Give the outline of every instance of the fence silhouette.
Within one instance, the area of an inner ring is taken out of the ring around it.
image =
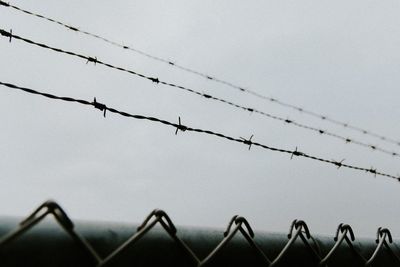
[[[165,211],[153,210],[137,228],[125,225],[92,223],[74,223],[55,201],[46,201],[15,227],[16,219],[2,218],[0,225],[0,266],[113,266],[246,266],[396,266],[400,266],[399,250],[393,241],[390,231],[385,228],[378,228],[376,240],[368,239],[356,239],[351,226],[340,223],[333,238],[312,235],[306,223],[300,220],[294,220],[290,227],[289,234],[255,233],[250,224],[245,218],[235,215],[229,222],[225,231],[188,228],[178,229]],[[42,221],[53,216],[57,224]]]

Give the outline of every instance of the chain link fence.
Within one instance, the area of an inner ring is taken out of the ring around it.
[[[0,225],[0,266],[114,266],[342,266],[400,266],[399,250],[392,238],[390,231],[385,228],[378,228],[376,240],[368,239],[356,239],[351,226],[344,224],[339,225],[334,237],[312,236],[306,222],[299,220],[292,221],[288,234],[264,233],[255,233],[246,219],[236,215],[229,222],[225,231],[188,228],[177,228],[166,212],[159,210],[152,211],[139,226],[135,227],[119,224],[73,222],[59,205],[53,201],[47,201],[41,205],[31,214],[19,223],[13,218],[2,218]],[[49,220],[53,217],[58,224]]]

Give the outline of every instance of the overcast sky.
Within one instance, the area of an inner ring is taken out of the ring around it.
[[[290,160],[290,156],[254,147],[249,151],[247,146],[208,136],[187,132],[175,134],[173,128],[149,122],[124,118],[110,113],[104,118],[99,110],[75,104],[55,101],[1,87],[0,92],[0,214],[5,215],[26,215],[47,198],[56,199],[73,219],[80,219],[140,222],[154,208],[164,209],[178,225],[225,227],[232,215],[239,214],[245,216],[256,230],[287,232],[292,219],[304,219],[313,233],[333,235],[339,223],[351,223],[357,236],[373,237],[379,226],[388,227],[396,239],[400,236],[399,214],[400,182],[366,173],[332,166],[302,158]],[[56,19],[180,64],[232,82],[266,95],[396,139],[400,139],[399,117],[400,3],[396,1],[221,1],[77,1],[43,1],[11,1],[15,5]],[[249,137],[254,134],[253,140],[264,144],[292,150],[296,147],[306,153],[368,168],[372,167],[395,175],[399,174],[400,159],[276,121],[130,75],[82,60],[32,46],[17,40],[10,42],[3,36],[0,40],[0,80],[59,95],[98,101],[127,112],[152,116],[176,122],[180,115],[184,124],[224,133],[236,137]],[[241,104],[400,153],[399,147],[265,101],[130,52],[5,7],[0,7],[0,28],[30,39],[83,54],[154,77],[179,84]]]

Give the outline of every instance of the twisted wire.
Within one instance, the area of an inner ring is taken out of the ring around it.
[[[117,66],[101,61],[96,57],[92,57],[69,51],[57,48],[22,37],[6,31],[0,28],[0,34],[11,39],[14,38],[39,47],[60,53],[65,54],[83,59],[85,59],[87,63],[91,62],[105,66],[109,68],[135,75],[158,84],[158,83],[185,91],[207,99],[219,102],[247,112],[255,113],[267,118],[285,123],[287,125],[291,125],[295,127],[307,130],[343,141],[347,144],[352,144],[371,149],[371,150],[395,157],[400,157],[400,153],[382,148],[378,146],[365,143],[352,138],[342,136],[332,132],[297,122],[293,120],[268,113],[254,108],[248,107],[232,102],[228,100],[197,91],[197,90],[176,84],[160,80],[157,78],[142,74],[132,70]]]
[[[288,154],[292,157],[301,157],[324,163],[333,165],[339,168],[341,167],[365,172],[373,174],[375,176],[380,176],[394,179],[400,182],[400,177],[384,172],[378,171],[374,168],[367,168],[343,163],[342,161],[329,160],[324,158],[304,153],[297,150],[291,150],[275,147],[252,141],[251,138],[248,140],[241,138],[237,138],[221,133],[205,129],[193,128],[182,124],[179,117],[179,123],[175,123],[154,117],[135,114],[132,114],[109,107],[104,104],[97,102],[95,97],[93,103],[85,100],[68,97],[62,97],[47,93],[40,92],[36,90],[15,85],[10,83],[0,82],[0,85],[10,88],[28,93],[42,96],[50,99],[66,101],[67,102],[75,102],[83,105],[92,106],[104,112],[104,116],[106,115],[106,111],[117,114],[122,116],[141,120],[145,120],[160,123],[167,126],[170,126],[176,129],[176,133],[179,131],[186,132],[184,131],[195,132],[225,139],[234,142],[244,144],[250,146],[256,146],[266,150]]]
[[[284,101],[271,97],[266,96],[250,89],[237,85],[233,83],[187,67],[178,64],[166,59],[156,56],[135,48],[111,40],[102,36],[79,29],[79,27],[69,25],[60,21],[56,20],[34,12],[30,11],[0,0],[0,6],[10,7],[16,10],[32,16],[34,16],[48,21],[64,27],[68,29],[103,41],[117,47],[134,52],[151,59],[163,63],[181,70],[201,77],[227,86],[229,87],[254,96],[261,99],[277,104],[284,107],[289,108],[310,116],[335,124],[379,139],[385,142],[400,146],[400,140],[396,140],[392,138],[343,122],[309,110],[303,108],[299,106],[287,103]],[[397,156],[397,153],[388,151],[383,149],[375,149],[385,153]],[[369,147],[375,150],[374,146],[362,143],[363,142],[357,142],[359,145]],[[338,137],[341,139],[346,139],[342,137]]]

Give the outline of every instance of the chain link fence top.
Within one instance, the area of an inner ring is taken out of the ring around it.
[[[248,221],[243,217],[236,215],[230,219],[225,230],[178,227],[164,210],[154,210],[138,225],[107,224],[82,222],[76,223],[71,220],[59,204],[53,201],[46,201],[22,221],[11,218],[1,218],[0,229],[0,266],[170,266],[369,266],[400,266],[400,252],[388,229],[379,227],[375,239],[358,239],[350,225],[340,224],[332,237],[315,236],[303,220],[294,220],[290,226],[288,234],[255,232]]]

